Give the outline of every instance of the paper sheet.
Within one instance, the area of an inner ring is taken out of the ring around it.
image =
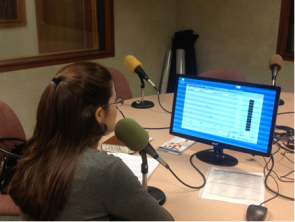
[[[142,178],[141,167],[142,161],[141,156],[137,156],[123,153],[108,153],[121,158],[124,163],[128,166],[138,179],[140,182],[141,184],[142,182]],[[147,179],[152,174],[159,164],[160,163],[156,160],[152,158],[147,158],[148,164],[148,170]]]
[[[264,173],[253,173],[236,170],[225,169],[213,167],[210,167],[207,172],[206,176],[207,182],[204,188],[200,192],[201,198],[216,200],[249,205],[252,204],[261,204],[264,200],[265,189],[264,184]]]

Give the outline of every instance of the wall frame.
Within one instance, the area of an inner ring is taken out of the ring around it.
[[[26,15],[25,4],[24,0],[0,0],[0,10],[1,14],[0,21],[0,28],[2,27],[21,26],[25,26],[26,24]]]
[[[282,0],[281,4],[281,8],[280,19],[278,36],[276,53],[281,55],[283,58],[283,60],[292,61],[294,61],[294,0]]]
[[[89,60],[111,57],[115,56],[114,35],[114,17],[113,0],[93,0],[97,2],[97,9],[104,7],[104,12],[103,14],[104,18],[104,22],[99,27],[105,31],[103,31],[104,47],[99,47],[99,49],[88,49],[82,50],[66,51],[58,53],[47,53],[43,55],[29,56],[25,56],[6,59],[0,59],[0,72],[4,72],[31,68],[47,66],[68,63]]]

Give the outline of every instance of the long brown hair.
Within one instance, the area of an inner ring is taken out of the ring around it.
[[[98,107],[107,104],[112,94],[112,79],[110,74],[107,69],[97,63],[87,62],[80,62],[68,66],[59,71],[55,78],[59,81],[59,85],[52,81],[46,88],[40,100],[37,112],[37,121],[32,138],[27,143],[24,152],[16,167],[16,171],[9,189],[9,193],[13,200],[20,208],[23,213],[35,220],[55,220],[59,210],[64,206],[75,166],[85,147],[91,145],[100,140],[104,128],[95,120],[95,112]]]

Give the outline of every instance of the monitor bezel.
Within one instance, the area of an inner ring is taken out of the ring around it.
[[[242,82],[229,80],[220,79],[204,77],[194,75],[182,74],[176,74],[176,80],[174,94],[172,109],[170,127],[169,132],[170,134],[188,139],[205,144],[212,145],[213,147],[237,151],[254,155],[269,157],[271,153],[273,142],[274,131],[276,124],[276,120],[281,89],[279,86],[275,86],[259,84],[246,82]],[[229,144],[202,138],[188,135],[173,131],[174,118],[175,112],[175,108],[176,100],[178,93],[177,88],[178,90],[178,84],[180,78],[187,78],[201,80],[216,82],[236,85],[254,87],[273,90],[276,91],[276,95],[273,112],[272,121],[270,129],[270,135],[268,143],[267,152],[263,152],[250,149]]]

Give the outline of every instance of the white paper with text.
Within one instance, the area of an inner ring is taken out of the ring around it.
[[[122,160],[130,169],[133,172],[140,182],[141,184],[142,182],[142,178],[141,167],[142,161],[141,156],[137,156],[123,153],[110,153],[108,154],[112,154],[122,159]],[[148,170],[147,179],[152,174],[159,164],[160,163],[156,160],[152,158],[147,158],[148,164]]]
[[[254,204],[260,205],[264,200],[265,189],[264,182],[264,173],[254,173],[236,170],[218,168],[214,167],[210,167],[207,172],[206,176],[207,182],[205,186],[199,194],[201,198],[216,200],[249,205]]]

